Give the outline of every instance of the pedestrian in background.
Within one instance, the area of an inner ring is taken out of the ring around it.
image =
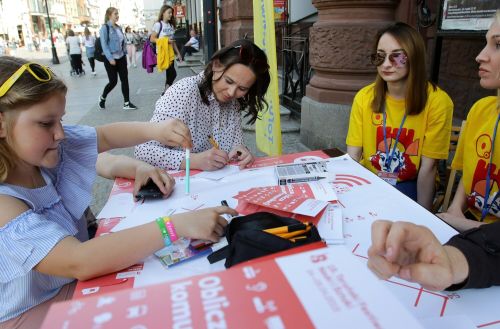
[[[125,37],[127,50],[128,62],[128,67],[132,66],[132,64],[135,69],[137,67],[136,58],[136,40],[135,36],[132,32],[130,27],[128,25],[125,30]]]
[[[85,34],[84,43],[86,50],[86,55],[90,65],[92,71],[92,75],[96,75],[95,68],[95,61],[94,57],[95,51],[95,43],[96,39],[91,33],[87,26],[84,30],[84,36]]]
[[[169,43],[173,48],[179,59],[182,61],[182,57],[176,44],[174,38],[175,29],[176,25],[175,17],[173,15],[173,7],[166,5],[161,7],[157,22],[154,23],[151,34],[150,39],[152,43],[156,44],[159,39],[163,37],[168,37]],[[165,90],[174,83],[175,79],[177,75],[173,61],[169,66],[166,71],[166,75]]]
[[[123,110],[137,110],[136,106],[129,101],[129,89],[128,76],[127,61],[126,57],[127,53],[124,34],[121,28],[117,23],[119,19],[119,13],[117,9],[113,7],[109,7],[106,11],[105,16],[105,23],[100,30],[100,40],[104,55],[105,55],[104,64],[108,77],[109,81],[99,98],[99,107],[101,110],[105,109],[105,104],[106,98],[109,93],[116,86],[118,77],[119,76],[121,83],[121,88],[124,100]]]
[[[68,29],[68,36],[66,42],[67,46],[70,57],[72,68],[75,74],[79,76],[83,75],[82,60],[82,53],[81,44],[78,36],[75,36],[74,30]]]

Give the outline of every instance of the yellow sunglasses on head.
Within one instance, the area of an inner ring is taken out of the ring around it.
[[[37,63],[30,62],[23,65],[16,71],[4,82],[0,88],[0,97],[3,97],[10,89],[14,84],[21,76],[26,70],[36,79],[41,82],[47,82],[52,79],[52,75],[50,70],[48,67],[41,65]],[[32,67],[35,69],[34,71]]]

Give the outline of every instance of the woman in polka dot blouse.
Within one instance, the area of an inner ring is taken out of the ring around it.
[[[177,117],[188,126],[192,135],[193,145],[191,152],[191,168],[212,171],[222,168],[231,160],[236,160],[242,169],[253,162],[254,158],[250,151],[243,145],[243,136],[241,124],[241,114],[243,110],[250,123],[254,123],[260,111],[267,107],[264,97],[270,81],[269,67],[265,53],[249,40],[239,40],[215,53],[203,72],[198,75],[182,79],[169,88],[157,102],[151,122],[158,122]],[[176,170],[185,168],[185,149],[173,148],[153,141],[136,146],[135,154],[137,158],[162,168]],[[216,147],[209,141],[209,135],[215,140]]]

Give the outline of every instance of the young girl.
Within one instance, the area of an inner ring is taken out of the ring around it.
[[[135,228],[88,240],[85,220],[82,216],[89,204],[96,171],[110,178],[119,175],[130,177],[142,170],[136,161],[112,161],[109,165],[105,156],[96,164],[97,154],[114,148],[127,147],[153,139],[172,146],[192,147],[188,128],[175,119],[158,123],[116,123],[96,128],[81,126],[62,126],[61,121],[65,111],[66,86],[47,67],[18,58],[2,57],[0,61],[0,210],[0,290],[3,296],[0,312],[0,327],[5,328],[38,328],[50,303],[72,296],[70,283],[76,279],[85,280],[122,269],[132,265],[180,236],[217,241],[227,223],[222,214],[237,215],[232,209],[225,207],[210,208],[195,212],[160,218],[154,222]],[[158,181],[166,193],[165,179],[154,173],[141,176],[140,181],[149,176]]]
[[[500,173],[499,169],[500,161],[500,147],[496,141],[500,119],[500,11],[498,11],[486,36],[487,44],[476,58],[479,68],[480,85],[484,88],[497,91],[498,95],[483,98],[476,102],[470,110],[458,144],[457,150],[452,165],[453,169],[462,170],[462,176],[452,203],[446,213],[437,214],[451,225],[461,231],[487,223],[498,221],[500,214],[500,202],[499,195]],[[468,211],[471,218],[477,220],[470,220],[465,217],[464,211]]]
[[[241,112],[250,117],[250,122],[255,122],[259,112],[265,109],[266,103],[264,99],[270,80],[266,54],[249,40],[237,40],[230,45],[221,49],[215,53],[203,72],[196,76],[185,78],[174,84],[156,104],[152,122],[160,122],[176,117],[188,125],[193,135],[193,147],[191,155],[191,168],[210,171],[222,168],[232,159],[236,159],[242,169],[253,162],[253,155],[243,144],[243,134],[241,124]],[[176,170],[185,168],[185,151],[179,148],[174,149],[156,142],[151,141],[136,147],[135,154],[137,158],[159,167]],[[212,143],[208,137],[213,136]]]
[[[160,37],[168,37],[170,45],[173,47],[178,58],[181,59],[181,55],[174,39],[174,34],[176,26],[175,18],[173,15],[173,8],[167,5],[163,5],[160,10],[158,21],[154,23],[151,34],[150,39],[151,42],[156,43]],[[166,75],[165,90],[174,83],[175,79],[177,75],[173,61],[166,71]]]
[[[416,30],[404,23],[396,23],[378,31],[371,60],[377,68],[377,76],[375,82],[361,89],[354,98],[346,143],[348,154],[353,158],[429,210],[433,202],[436,171],[436,163],[438,159],[448,159],[448,153],[453,107],[452,101],[446,93],[426,80],[425,52],[423,40]]]

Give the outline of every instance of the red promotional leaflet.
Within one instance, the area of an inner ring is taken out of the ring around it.
[[[104,294],[133,287],[135,277],[140,274],[143,268],[143,264],[136,264],[121,271],[102,276],[88,281],[78,281],[73,294],[72,299],[80,298]],[[98,228],[96,232],[96,237],[110,233],[110,230],[119,223],[120,218],[112,218],[108,219],[104,219],[100,220]]]
[[[290,154],[272,157],[268,157],[256,158],[253,164],[246,168],[257,168],[264,167],[273,166],[281,164],[298,163],[309,162],[321,160],[331,158],[326,154],[319,150],[315,150],[317,151],[312,151]]]
[[[377,278],[345,248],[322,248],[315,250],[269,260],[249,262],[226,271],[192,277],[159,285],[121,291],[110,294],[53,304],[41,329],[113,328],[281,328],[423,328],[396,300]]]

